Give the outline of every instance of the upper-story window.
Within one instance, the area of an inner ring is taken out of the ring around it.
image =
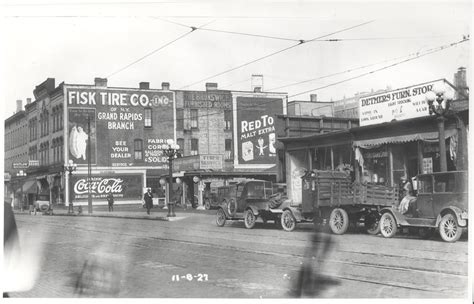
[[[190,116],[191,128],[198,128],[198,109],[191,109],[190,112]]]
[[[232,111],[230,110],[226,110],[225,109],[224,114],[225,130],[230,130],[232,127]]]
[[[144,126],[148,128],[151,128],[152,126],[152,109],[150,108],[145,108],[144,111]]]
[[[184,130],[184,109],[176,109],[176,128],[179,132],[180,131]]]
[[[198,139],[194,138],[192,138],[191,141],[191,149],[190,154],[193,155],[197,155],[199,154],[198,150],[199,144]]]
[[[185,152],[184,145],[184,139],[182,138],[178,138],[177,141],[177,143],[179,146],[180,151],[182,155],[185,155],[184,150]]]
[[[143,141],[140,139],[135,139],[134,142],[134,156],[135,160],[143,160]]]

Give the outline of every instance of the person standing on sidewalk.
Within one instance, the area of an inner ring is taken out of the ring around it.
[[[143,199],[145,203],[145,206],[147,210],[147,214],[150,214],[150,211],[153,206],[153,196],[151,190],[151,188],[147,188],[147,192],[144,194],[144,198]]]
[[[109,194],[107,196],[108,205],[109,211],[110,212],[112,211],[113,212],[114,197],[112,193],[113,192],[109,192]]]

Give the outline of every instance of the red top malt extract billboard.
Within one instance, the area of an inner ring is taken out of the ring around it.
[[[283,98],[253,97],[236,97],[236,135],[237,165],[272,165],[276,164],[276,152],[275,143],[276,139],[275,124],[277,122],[276,115],[283,114]]]
[[[93,165],[107,167],[147,167],[155,169],[163,169],[163,174],[168,169],[168,160],[163,154],[162,145],[166,143],[166,139],[174,139],[175,114],[174,93],[169,91],[107,88],[101,88],[86,86],[65,86],[65,91],[68,120],[67,127],[68,159],[72,159],[76,164],[87,164],[89,157]]]

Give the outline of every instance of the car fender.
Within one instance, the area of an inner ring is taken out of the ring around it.
[[[444,215],[449,212],[455,214],[457,221],[458,225],[462,227],[466,227],[467,225],[467,219],[463,219],[462,220],[461,215],[463,212],[459,207],[453,206],[448,206],[441,210],[441,211],[437,218],[436,222],[436,226],[438,227],[443,215]]]
[[[248,209],[252,210],[253,214],[256,216],[260,215],[259,214],[259,211],[257,207],[252,205],[248,205],[246,209],[247,211]]]
[[[398,226],[405,226],[410,225],[406,220],[405,216],[399,212],[396,208],[391,207],[388,207],[381,209],[380,214],[382,216],[386,213],[391,213],[394,217],[396,221]]]
[[[296,220],[299,221],[303,220],[305,218],[302,215],[300,210],[296,208],[292,207],[287,207],[282,210],[283,211],[287,210],[291,211]]]

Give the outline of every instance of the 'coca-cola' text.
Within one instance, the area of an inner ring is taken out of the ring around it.
[[[99,181],[95,180],[90,182],[91,188],[91,193],[97,194],[108,193],[121,193],[123,190],[123,180],[119,178],[105,178]],[[87,179],[79,179],[74,186],[74,192],[77,194],[81,194],[88,193],[88,183]]]

